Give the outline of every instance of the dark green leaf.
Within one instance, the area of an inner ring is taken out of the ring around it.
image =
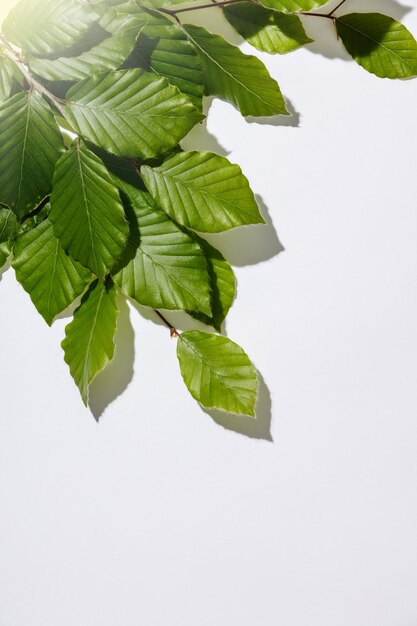
[[[19,218],[35,208],[51,191],[53,174],[55,165],[63,150],[63,139],[51,110],[42,97],[33,92],[26,92],[17,94],[4,102],[0,109],[0,201],[14,211]]]
[[[77,143],[63,155],[57,165],[51,202],[50,218],[53,223],[55,233],[64,248],[76,260],[93,271],[102,280],[121,255],[127,240],[128,226],[118,191],[101,159],[82,144]]]

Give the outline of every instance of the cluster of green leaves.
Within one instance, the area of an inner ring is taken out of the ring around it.
[[[235,278],[229,263],[201,235],[264,222],[252,191],[239,167],[220,155],[204,151],[183,151],[180,141],[203,119],[203,96],[214,95],[232,104],[245,116],[288,115],[285,101],[278,84],[258,58],[245,54],[218,34],[180,20],[188,9],[176,7],[176,0],[96,0],[20,0],[4,22],[0,42],[0,268],[10,259],[16,276],[47,323],[77,302],[72,321],[67,325],[62,345],[66,361],[86,405],[91,381],[113,359],[118,310],[117,293],[156,310],[169,327],[166,311],[183,310],[218,332],[189,331],[178,334],[177,352],[182,376],[193,397],[203,405],[254,417],[258,381],[255,368],[241,347],[221,334],[221,327],[235,297]],[[381,14],[348,14],[336,18],[335,11],[311,14],[327,0],[229,0],[218,5],[237,32],[258,50],[270,53],[287,53],[311,42],[299,15],[331,19],[349,54],[366,69],[381,77],[406,78],[417,74],[417,43],[404,26]],[[191,0],[189,9],[210,8],[196,0]]]

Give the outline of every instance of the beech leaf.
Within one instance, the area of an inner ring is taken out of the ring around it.
[[[221,409],[233,413],[255,417],[255,403],[258,385],[257,372],[248,357],[241,347],[226,337],[198,331],[188,331],[181,334],[178,340],[177,354],[183,379],[192,396],[205,407]]]

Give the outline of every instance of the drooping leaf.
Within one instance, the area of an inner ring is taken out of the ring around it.
[[[188,234],[184,232],[157,206],[148,193],[132,181],[128,183],[119,179],[114,180],[119,184],[128,203],[126,209],[130,225],[129,243],[120,265],[122,266],[113,276],[115,282],[125,294],[145,306],[175,310],[192,310],[211,315],[209,278],[206,261],[200,246]]]
[[[54,234],[52,224],[49,219],[45,220],[33,229],[18,237],[14,246],[14,258],[12,264],[18,280],[29,294],[34,304],[47,323],[51,325],[56,315],[65,310],[77,297],[81,295],[87,285],[93,278],[90,272],[66,254]]]
[[[201,59],[196,49],[190,42],[181,28],[164,18],[150,14],[148,22],[140,36],[137,46],[128,61],[128,67],[139,66],[146,70],[168,79],[169,83],[176,86],[182,93],[186,94],[197,108],[201,110],[203,91],[203,68]]]
[[[151,158],[175,146],[203,116],[196,110],[191,101],[163,78],[159,78],[140,69],[127,69],[97,75],[74,86],[67,94],[68,104],[64,107],[67,119],[77,132],[93,143],[116,155],[146,158]]]
[[[264,222],[246,178],[242,173],[238,165],[232,164],[228,159],[209,152],[190,151],[177,154],[165,161],[161,166],[154,168],[147,166],[141,167],[141,174],[148,189],[158,205],[162,207],[172,219],[185,226],[201,232],[218,232],[228,230],[237,226]]]
[[[121,255],[127,242],[128,226],[118,191],[101,159],[80,142],[76,142],[61,158],[57,164],[51,201],[50,219],[54,226],[54,231],[64,248],[75,259],[103,279]]]
[[[182,377],[192,396],[205,407],[221,409],[233,413],[255,416],[255,405],[258,383],[256,371],[243,349],[226,337],[198,331],[189,331],[181,334],[178,340],[177,351]]]
[[[277,11],[284,12],[293,13],[297,12],[310,11],[326,4],[331,0],[259,0],[265,7],[273,9]]]
[[[0,109],[0,201],[14,211],[19,218],[35,208],[51,191],[53,174],[55,165],[63,150],[63,139],[51,110],[42,97],[31,91],[17,94],[4,102]]]
[[[203,64],[205,76],[206,94],[217,96],[229,102],[239,109],[243,116],[260,116],[283,115],[288,115],[285,103],[277,82],[270,76],[265,66],[258,58],[243,54],[238,47],[232,45],[222,37],[211,33],[202,27],[186,25],[185,29],[191,41],[199,51]]]
[[[382,78],[408,78],[417,75],[417,42],[404,25],[387,16],[376,13],[354,13],[339,17],[336,21],[337,32],[350,55],[366,70]]]
[[[224,12],[227,19],[239,34],[257,49],[270,53],[284,53],[292,51],[312,41],[306,34],[300,18],[292,14],[269,10],[261,6],[248,2],[241,2],[224,7]]]
[[[118,310],[116,299],[116,289],[111,280],[107,280],[105,284],[98,281],[94,282],[84,296],[80,305],[75,312],[73,320],[66,327],[65,332],[66,336],[62,343],[65,362],[69,365],[71,374],[80,391],[83,401],[87,405],[88,401],[89,385],[98,373],[103,370],[113,357],[115,347],[114,340],[116,329]]]
[[[3,25],[3,31],[7,38],[26,52],[45,55],[59,51],[71,45],[83,35],[98,16],[90,6],[77,0],[20,0],[17,5],[13,7]]]
[[[211,315],[190,311],[191,316],[208,325],[212,326],[220,332],[222,324],[234,300],[236,292],[236,280],[233,270],[230,265],[224,258],[220,251],[213,247],[205,240],[194,234],[194,237],[201,247],[206,258],[210,280],[211,306]]]
[[[93,74],[102,71],[117,69],[130,54],[141,31],[146,23],[146,17],[142,14],[121,14],[113,10],[114,14],[112,20],[104,22],[104,27],[99,24],[95,25],[96,30],[101,31],[104,36],[100,42],[76,56],[63,56],[54,60],[34,58],[29,63],[31,70],[46,79],[51,81],[70,80],[82,80],[88,78]]]

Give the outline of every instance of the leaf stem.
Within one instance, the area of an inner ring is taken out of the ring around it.
[[[329,17],[332,17],[335,12],[347,1],[345,0],[341,0],[341,1],[329,14],[328,13]]]
[[[171,338],[177,338],[179,335],[178,331],[157,309],[154,309],[154,311],[163,322],[169,329]]]

